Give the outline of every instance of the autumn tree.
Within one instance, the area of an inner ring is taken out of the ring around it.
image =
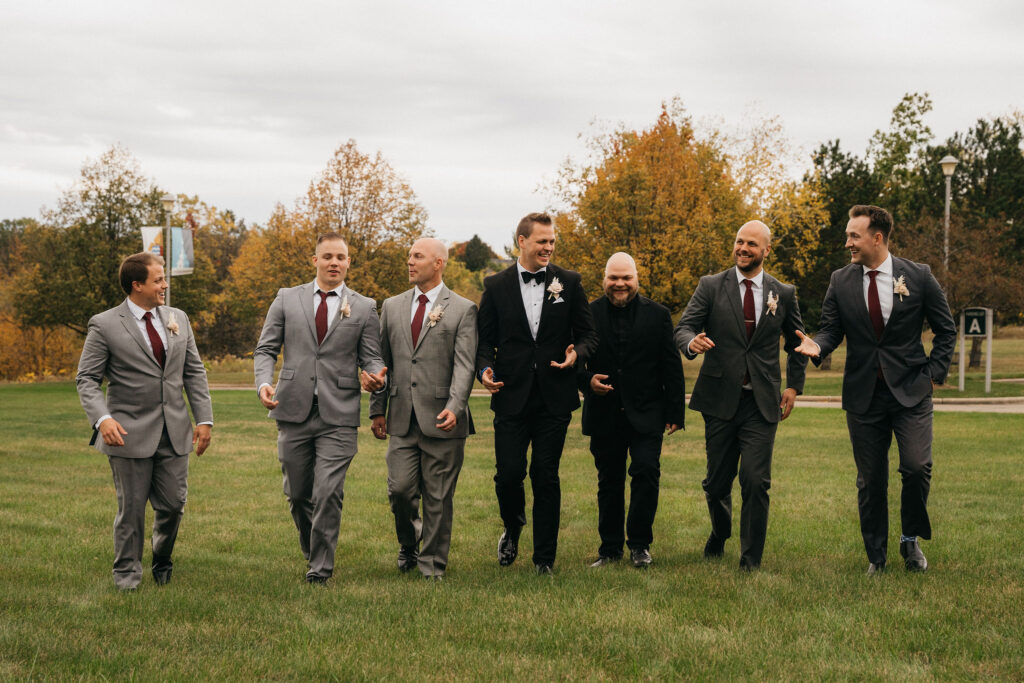
[[[354,140],[349,140],[335,151],[324,170],[312,180],[306,194],[290,210],[279,204],[264,228],[251,231],[230,270],[230,283],[225,295],[225,305],[239,321],[256,329],[279,288],[296,285],[313,279],[312,257],[318,233],[339,232],[348,243],[352,263],[345,283],[354,289],[379,301],[408,288],[406,261],[408,249],[416,238],[430,233],[426,225],[427,215],[410,186],[378,152],[373,155],[360,153]]]
[[[487,244],[483,242],[479,236],[474,234],[472,238],[463,245],[461,250],[460,259],[470,271],[481,271],[486,267],[492,258],[497,257]]]
[[[614,251],[627,251],[635,257],[644,293],[676,311],[686,304],[700,276],[718,270],[727,264],[733,235],[749,214],[749,207],[731,171],[727,156],[719,140],[698,138],[679,100],[664,105],[654,125],[642,131],[621,127],[589,139],[590,159],[583,163],[566,162],[550,189],[565,209],[556,215],[558,242],[555,259],[581,272],[586,290],[592,295],[600,292],[604,263]]]

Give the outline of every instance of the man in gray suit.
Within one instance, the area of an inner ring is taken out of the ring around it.
[[[773,445],[778,423],[789,415],[804,384],[807,359],[796,353],[802,323],[794,287],[778,281],[763,270],[763,260],[770,251],[771,232],[763,222],[751,220],[738,230],[733,251],[735,267],[714,275],[702,277],[676,328],[675,341],[688,359],[706,354],[691,397],[690,408],[701,412],[705,422],[707,475],[702,484],[710,513],[712,530],[704,549],[705,558],[722,557],[726,540],[731,534],[731,490],[738,464],[742,503],[740,526],[740,568],[748,571],[760,567],[767,529]],[[787,389],[781,393],[779,337],[784,337],[787,355]]]
[[[439,580],[445,575],[451,538],[453,496],[463,461],[466,436],[475,432],[467,403],[473,383],[477,340],[475,304],[449,290],[441,281],[448,255],[441,240],[426,238],[415,241],[410,251],[408,263],[411,290],[386,300],[382,306],[380,325],[383,361],[390,370],[388,390],[373,393],[370,409],[373,432],[380,440],[392,435],[387,452],[388,481],[387,486],[399,544],[398,567],[403,573],[417,566],[424,577]],[[418,513],[421,495],[423,503],[422,521]]]
[[[833,272],[823,304],[819,331],[813,340],[805,337],[797,350],[814,358],[816,364],[846,339],[847,349],[842,395],[857,472],[858,503],[862,536],[869,562],[868,574],[880,573],[886,567],[888,536],[888,453],[894,433],[898,444],[902,482],[900,551],[908,571],[925,571],[928,565],[917,538],[931,539],[931,528],[926,506],[932,470],[932,388],[945,380],[955,346],[956,328],[943,292],[927,265],[892,256],[887,247],[893,224],[889,211],[873,205],[852,206],[846,233],[852,264]],[[926,320],[934,336],[930,355],[926,357],[920,335]]]
[[[345,474],[357,450],[361,390],[358,368],[374,373],[375,382],[382,385],[385,371],[379,352],[379,325],[374,301],[345,287],[344,280],[350,265],[348,246],[340,234],[320,234],[312,261],[317,273],[314,282],[280,290],[271,304],[254,355],[255,381],[260,399],[278,425],[278,455],[283,474],[283,486],[299,536],[300,547],[308,565],[306,581],[312,584],[325,584],[332,574],[339,531]],[[285,356],[276,387],[272,386],[274,367],[283,345]]]
[[[163,305],[167,287],[162,258],[146,251],[127,257],[120,266],[119,281],[127,296],[126,302],[91,318],[76,377],[79,398],[94,429],[91,444],[108,456],[117,495],[118,512],[114,522],[114,582],[119,590],[134,590],[141,581],[146,501],[150,501],[154,511],[152,573],[158,586],[171,581],[173,550],[186,499],[189,451],[195,446],[197,455],[203,455],[211,440],[212,408],[204,366],[197,350],[189,320],[183,311]],[[183,391],[197,423],[194,431]],[[101,386],[105,377],[109,381],[105,398]]]

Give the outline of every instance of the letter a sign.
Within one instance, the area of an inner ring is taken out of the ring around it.
[[[964,310],[964,337],[987,337],[987,309],[983,308],[969,308]]]

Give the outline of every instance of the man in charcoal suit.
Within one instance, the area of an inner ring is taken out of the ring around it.
[[[527,474],[527,451],[532,442],[533,450],[529,471],[533,493],[533,562],[538,575],[550,575],[556,557],[561,495],[558,469],[571,412],[580,406],[574,365],[589,358],[597,343],[592,317],[579,274],[550,264],[556,238],[552,218],[544,213],[531,213],[521,220],[515,233],[520,254],[516,264],[486,279],[479,311],[477,369],[483,386],[492,393],[491,406],[494,413],[496,471],[495,486],[504,531],[499,540],[498,559],[502,566],[511,565],[517,557],[520,533],[526,522],[523,482]]]
[[[767,531],[772,454],[778,423],[788,417],[803,387],[807,360],[795,351],[802,325],[794,286],[783,284],[763,270],[763,261],[770,251],[771,232],[762,221],[749,221],[738,230],[733,251],[735,266],[718,274],[702,277],[675,330],[675,341],[688,359],[706,354],[691,397],[690,408],[701,412],[704,417],[708,473],[702,484],[711,516],[711,531],[703,552],[706,558],[722,557],[725,542],[731,535],[731,490],[738,468],[742,503],[740,525],[740,569],[755,570],[761,563]],[[788,355],[785,391],[781,391],[779,336],[783,337]]]
[[[634,568],[646,568],[653,562],[649,549],[653,539],[653,524],[658,503],[662,439],[683,427],[685,410],[684,381],[679,351],[674,344],[671,318],[668,309],[638,294],[639,284],[635,261],[630,255],[619,251],[607,260],[603,282],[605,294],[589,304],[600,340],[596,350],[577,375],[583,396],[582,433],[590,436],[590,448],[598,472],[599,558],[590,565],[595,568],[620,560],[626,542]],[[627,451],[632,460],[628,471],[631,487],[628,517],[623,514]]]
[[[926,571],[928,564],[917,539],[931,539],[931,527],[927,510],[932,464],[932,388],[945,380],[955,346],[956,330],[944,293],[927,265],[892,256],[887,248],[893,224],[890,212],[876,206],[858,205],[851,208],[846,233],[852,264],[833,272],[823,304],[818,334],[812,339],[805,337],[797,350],[812,357],[816,364],[846,339],[847,349],[842,396],[857,472],[858,504],[863,541],[869,561],[868,575],[885,570],[888,544],[888,453],[894,433],[898,446],[902,482],[900,551],[908,571]],[[920,336],[926,320],[934,335],[931,353],[926,357]]]
[[[449,290],[441,281],[449,254],[441,240],[426,238],[414,242],[407,263],[412,289],[386,300],[381,307],[380,332],[383,361],[390,370],[387,389],[373,394],[370,407],[373,434],[381,440],[391,436],[386,456],[388,472],[387,488],[399,544],[398,569],[404,573],[417,566],[426,579],[442,580],[448,563],[453,514],[453,496],[463,461],[466,436],[475,432],[467,402],[473,385],[477,337],[475,304]],[[418,510],[421,497],[423,508],[422,520]]]
[[[119,590],[135,590],[141,580],[146,501],[150,501],[154,511],[152,574],[158,586],[170,583],[173,563],[171,558],[187,496],[188,455],[194,445],[199,456],[210,446],[212,425],[212,408],[203,361],[199,357],[189,320],[183,311],[163,305],[167,288],[162,258],[146,251],[127,257],[120,266],[119,281],[128,298],[118,306],[91,317],[76,379],[79,398],[94,429],[91,444],[108,456],[117,495],[118,512],[114,522],[114,583]],[[101,386],[105,377],[109,381],[105,398]],[[189,406],[197,422],[194,431],[189,414]]]
[[[374,301],[349,289],[344,282],[350,263],[348,246],[339,233],[320,234],[312,261],[317,273],[314,282],[280,290],[271,304],[254,355],[255,382],[260,400],[278,425],[278,457],[283,471],[283,487],[299,537],[300,547],[307,562],[306,583],[322,585],[332,576],[344,494],[343,486],[347,470],[357,451],[357,429],[360,417],[361,379],[357,372],[363,368],[362,384],[371,390],[383,387],[386,371],[379,354],[379,324]],[[285,356],[276,387],[272,386],[274,367],[283,346]]]

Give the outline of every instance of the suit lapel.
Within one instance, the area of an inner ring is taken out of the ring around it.
[[[547,288],[551,285],[553,279],[558,276],[553,272],[553,268],[550,263],[546,268],[545,273],[544,294],[542,299],[541,318],[538,327],[537,338],[540,339],[545,327],[545,322],[551,312],[553,304],[551,295],[547,292]]]
[[[429,313],[435,307],[440,306],[442,310],[446,309],[449,302],[450,292],[446,287],[442,287],[433,306],[428,305],[421,328],[417,342],[414,348],[414,352],[419,348],[431,328],[429,321]],[[411,336],[411,324],[410,327],[410,338]]]
[[[335,329],[340,325],[344,318],[342,309],[345,299],[348,295],[347,285],[338,292],[339,298],[340,296],[338,313],[331,322],[325,335],[324,340],[325,343]],[[314,336],[315,334],[315,315],[314,317]],[[351,306],[351,299],[349,303]]]
[[[746,336],[746,330],[740,297],[739,283],[736,277],[734,268],[724,271],[722,280],[720,284],[721,289],[720,296],[725,298],[728,307],[733,313],[733,317],[737,325],[737,331],[741,339],[748,343]]]
[[[176,350],[180,342],[179,335],[174,334],[168,327],[169,319],[169,313],[164,305],[157,308],[157,315],[159,316],[164,328],[167,341],[165,352],[165,368],[168,366],[172,355],[172,352]]]
[[[762,285],[762,294],[761,292],[762,302],[761,313],[757,320],[754,333],[750,341],[752,342],[759,334],[770,313],[768,306],[768,296],[773,291],[777,297],[779,288],[777,282],[763,270]]]
[[[863,267],[858,264],[854,264],[847,275],[848,281],[846,289],[853,298],[851,305],[852,310],[857,311],[857,317],[861,323],[870,333],[872,338],[874,338],[874,327],[869,313],[863,285]]]
[[[883,329],[883,339],[896,320],[903,315],[904,307],[903,302],[900,301],[900,296],[893,292],[892,297],[892,306],[889,317]],[[900,260],[895,257],[892,258],[893,271],[892,276],[894,289],[896,281],[902,276],[906,283],[908,275]],[[910,290],[909,284],[907,289]]]
[[[517,312],[517,316],[526,334],[532,338],[529,322],[526,312],[521,289],[519,284],[520,278],[517,265],[513,264],[507,271],[506,284],[506,296],[517,302],[513,305]]]
[[[411,354],[414,349],[411,332],[411,318],[409,317],[413,300],[414,289],[411,289],[401,295],[397,301],[395,307],[391,307],[389,325],[400,330],[401,338],[405,341],[406,347]]]
[[[141,353],[152,362],[159,371],[159,364],[146,341],[143,337],[136,320],[127,304],[123,303],[119,311],[120,319],[123,326],[127,333],[133,338],[140,348]]]
[[[313,302],[314,286],[311,282],[299,287],[297,294],[301,308],[306,318],[312,339],[315,345],[317,340],[315,320],[315,314],[313,308]]]

